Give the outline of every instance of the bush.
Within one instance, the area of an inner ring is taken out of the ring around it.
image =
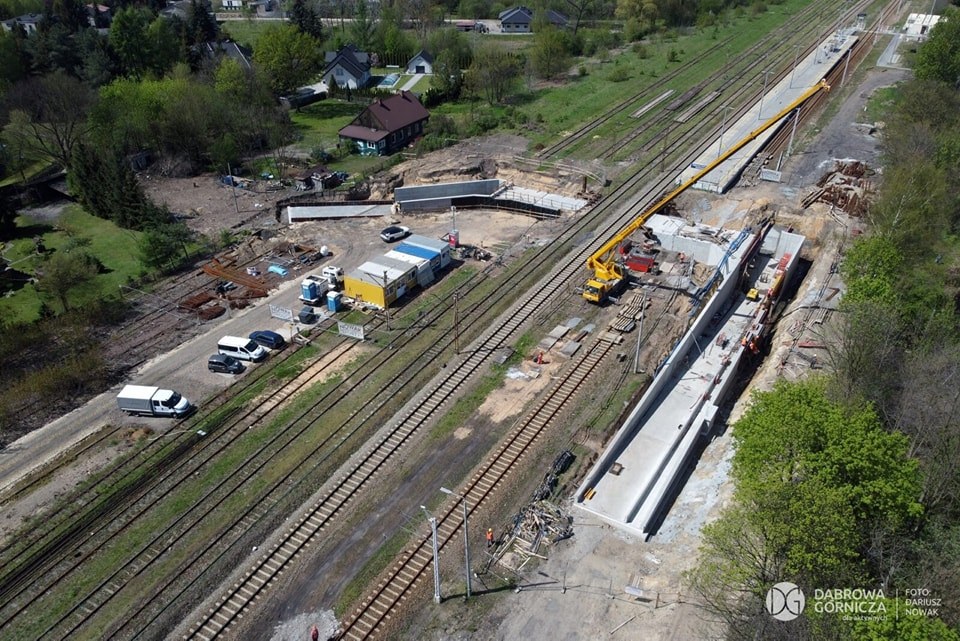
[[[607,75],[607,80],[611,82],[622,82],[630,79],[630,75],[625,66],[615,66]]]

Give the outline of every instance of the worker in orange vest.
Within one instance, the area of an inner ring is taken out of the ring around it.
[[[486,533],[486,538],[487,546],[488,548],[492,546],[494,541],[494,537],[492,528],[488,528],[487,532]]]

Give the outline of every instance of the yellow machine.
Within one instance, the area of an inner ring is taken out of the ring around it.
[[[679,186],[638,217],[590,256],[587,261],[587,267],[594,273],[583,288],[583,297],[588,301],[599,304],[605,301],[608,296],[615,295],[627,285],[627,275],[622,267],[617,261],[616,250],[628,237],[644,225],[649,218],[731,156],[778,122],[792,111],[821,90],[829,91],[829,85],[823,79],[785,107],[773,117],[722,153],[691,178]]]

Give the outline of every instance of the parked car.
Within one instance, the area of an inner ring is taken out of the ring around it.
[[[258,330],[249,334],[250,339],[265,347],[276,350],[284,348],[286,344],[285,339],[279,333],[268,330]]]
[[[410,229],[405,226],[401,226],[393,225],[395,226],[390,226],[382,230],[380,234],[381,239],[386,242],[392,242],[403,239],[410,234]]]
[[[300,311],[298,315],[298,319],[300,323],[307,324],[313,324],[318,321],[318,317],[311,306],[303,306]]]
[[[237,374],[243,372],[245,368],[244,364],[234,357],[222,354],[215,354],[208,357],[208,368],[211,372]]]

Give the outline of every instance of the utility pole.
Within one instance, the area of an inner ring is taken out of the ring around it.
[[[239,213],[239,209],[237,199],[235,182],[232,175],[232,170],[228,162],[227,166],[228,172],[228,176],[230,181],[236,213]]]
[[[789,85],[789,88],[792,88],[796,69],[798,63],[798,59],[799,51],[801,45],[797,44],[795,47],[795,57]]]
[[[722,151],[723,136],[725,132],[726,124],[726,118],[728,111],[734,108],[730,105],[724,105],[722,108],[723,112],[721,128],[717,153],[717,159]]]
[[[438,555],[438,544],[437,519],[429,512],[425,506],[421,505],[421,509],[425,512],[428,517],[432,532],[432,549],[433,559],[434,589],[434,602],[438,605],[441,601]]]
[[[455,340],[455,353],[459,355],[460,351],[459,317],[459,290],[454,292],[454,318]]]
[[[792,151],[792,147],[799,118],[800,109],[799,107],[794,110],[794,119],[793,123],[790,137],[786,154],[789,157]]]
[[[765,96],[767,88],[767,84],[768,76],[771,71],[772,70],[768,69],[763,72],[763,78],[764,78],[762,92],[760,100],[759,108],[757,117],[758,121],[762,119],[763,100]]]

